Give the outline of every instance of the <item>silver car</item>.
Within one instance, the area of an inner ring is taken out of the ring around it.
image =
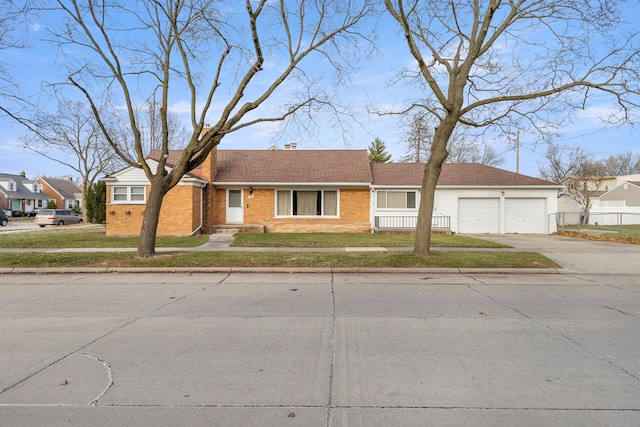
[[[46,225],[61,225],[82,223],[84,219],[72,210],[44,209],[40,209],[34,220],[35,223],[42,227]]]

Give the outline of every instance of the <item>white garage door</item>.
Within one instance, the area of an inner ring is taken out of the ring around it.
[[[505,198],[505,233],[546,233],[546,199],[542,198]]]
[[[458,233],[499,233],[499,205],[500,207],[499,198],[460,198],[458,212],[459,217],[458,222]]]

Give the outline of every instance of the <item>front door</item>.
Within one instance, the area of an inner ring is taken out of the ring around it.
[[[243,197],[242,190],[231,190],[231,189],[227,191],[226,224],[241,224],[244,222],[243,211]]]

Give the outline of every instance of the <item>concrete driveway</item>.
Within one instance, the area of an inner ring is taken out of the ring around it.
[[[508,245],[520,251],[538,252],[559,264],[567,270],[579,272],[604,273],[629,273],[640,274],[640,245],[603,242],[549,235],[493,234],[489,235],[473,235],[476,237]]]

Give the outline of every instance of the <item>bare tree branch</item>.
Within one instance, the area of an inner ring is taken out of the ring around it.
[[[452,137],[457,126],[500,129],[506,127],[540,132],[541,136],[570,117],[573,110],[585,108],[593,94],[609,96],[620,113],[611,112],[609,121],[618,124],[634,122],[640,102],[640,39],[636,28],[622,19],[620,13],[624,3],[605,0],[594,2],[575,0],[502,1],[498,0],[423,2],[416,0],[385,0],[386,9],[402,31],[406,40],[408,51],[417,63],[418,73],[407,69],[400,75],[399,80],[411,79],[422,91],[420,95],[407,101],[408,106],[422,105],[438,119],[423,182],[414,255],[429,256],[431,223],[435,189],[443,164],[450,154]]]
[[[239,8],[237,1],[204,0],[157,0],[146,2],[117,1],[95,2],[88,0],[57,0],[64,21],[53,37],[62,47],[71,82],[86,98],[107,141],[114,151],[131,166],[142,168],[151,184],[143,220],[138,256],[152,256],[155,251],[155,236],[163,197],[188,172],[200,166],[225,136],[256,124],[270,122],[285,122],[311,108],[336,107],[324,93],[322,85],[332,75],[342,82],[352,67],[351,55],[360,54],[356,41],[370,41],[361,24],[373,9],[372,0],[349,2],[337,0],[314,0],[290,1],[245,0],[243,8]],[[148,162],[143,129],[145,124],[138,112],[139,106],[152,99],[156,100],[161,139],[159,143],[161,154],[156,168]],[[166,168],[169,149],[177,148],[170,116],[171,100],[183,98],[189,106],[190,129],[179,160]],[[121,123],[127,123],[128,142],[124,144],[119,133],[110,128],[100,108],[108,98],[114,112],[121,112]],[[297,95],[275,106],[285,81],[290,86],[298,85],[305,90],[289,91]],[[329,67],[321,71],[303,68],[303,61],[318,60]],[[212,124],[204,135],[205,122]],[[132,147],[136,156],[129,156]],[[78,55],[78,49],[87,55]]]

